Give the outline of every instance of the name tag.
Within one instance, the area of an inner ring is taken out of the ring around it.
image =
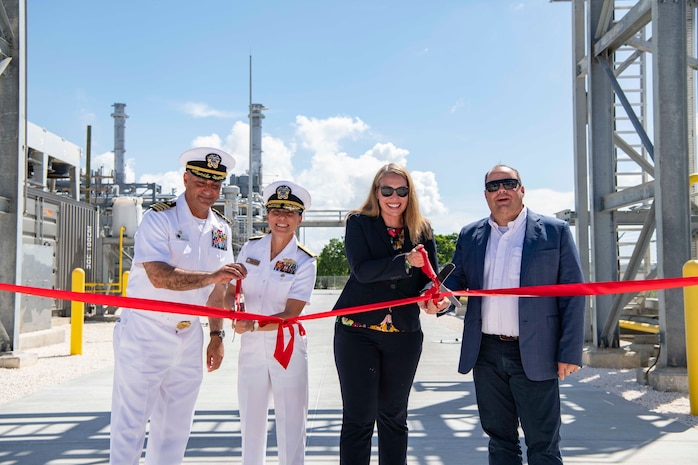
[[[250,257],[249,257],[247,258],[246,258],[245,262],[252,265],[257,266],[260,264],[260,260],[255,259]]]

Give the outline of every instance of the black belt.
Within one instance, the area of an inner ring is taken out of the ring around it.
[[[518,336],[498,335],[483,333],[483,335],[491,338],[495,338],[505,342],[514,342],[519,340]]]

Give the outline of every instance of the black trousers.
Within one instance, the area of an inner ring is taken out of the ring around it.
[[[489,464],[494,465],[521,465],[523,460],[518,431],[519,421],[523,431],[527,449],[528,465],[558,465],[563,464],[560,451],[560,438],[561,414],[558,378],[538,382],[531,380],[525,375],[522,364],[518,341],[510,342],[502,341],[495,337],[483,335],[479,354],[473,372],[478,408],[482,427],[489,437]]]
[[[387,333],[364,328],[355,328],[336,323],[335,328],[334,347],[335,361],[338,372],[343,403],[343,416],[340,440],[340,465],[369,465],[371,455],[371,440],[375,424],[377,424],[379,457],[379,465],[406,465],[408,435],[407,422],[408,399],[422,350],[423,331],[411,332]]]

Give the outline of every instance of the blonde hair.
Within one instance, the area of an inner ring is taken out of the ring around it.
[[[384,176],[391,173],[399,176],[405,179],[408,190],[408,200],[406,209],[403,214],[403,220],[404,226],[409,230],[410,240],[413,244],[418,244],[422,237],[432,239],[432,230],[429,221],[421,215],[419,208],[418,200],[414,188],[414,184],[408,171],[403,167],[394,163],[389,163],[380,168],[375,176],[367,198],[359,209],[350,211],[347,215],[360,214],[375,218],[381,215],[381,209],[378,200],[380,182]]]

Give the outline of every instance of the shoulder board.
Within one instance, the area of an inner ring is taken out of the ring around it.
[[[232,227],[233,226],[233,222],[232,221],[217,210],[216,209],[212,209],[215,214],[226,222]]]
[[[304,252],[308,255],[313,258],[315,258],[318,256],[315,254],[307,248],[306,247],[305,245],[298,243],[298,248]]]
[[[176,201],[164,201],[166,202],[162,202],[156,203],[151,205],[149,209],[156,211],[163,211],[175,207],[176,203]]]
[[[265,237],[267,235],[265,234],[263,235],[253,236],[248,239],[248,240],[253,241],[259,240]]]

